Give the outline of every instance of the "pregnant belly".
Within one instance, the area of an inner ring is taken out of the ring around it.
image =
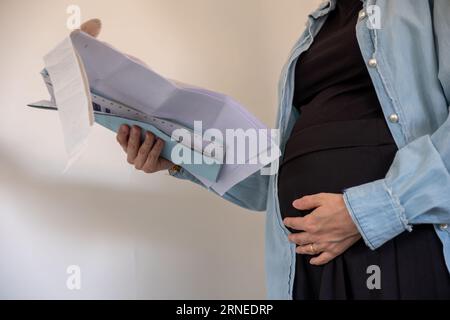
[[[303,216],[310,213],[310,211],[300,211],[292,207],[293,201],[306,195],[321,193],[342,193],[344,189],[384,178],[395,157],[397,148],[384,119],[366,119],[362,120],[335,122],[312,127],[298,131],[294,130],[288,141],[278,177],[278,194],[282,218],[288,217]]]

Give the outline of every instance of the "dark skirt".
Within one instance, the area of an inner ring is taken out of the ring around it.
[[[293,298],[298,300],[325,299],[450,299],[450,276],[445,264],[442,244],[436,234],[432,225],[416,225],[411,233],[405,232],[391,240],[375,251],[370,250],[361,240],[335,259],[324,266],[314,266],[309,263],[311,256],[297,254]],[[333,122],[308,128],[293,132],[287,144],[278,179],[280,207],[283,218],[308,215],[311,211],[299,211],[292,207],[293,201],[306,195],[321,193],[342,193],[344,189],[384,178],[398,150],[383,118],[351,121]],[[379,287],[376,280],[379,275]]]

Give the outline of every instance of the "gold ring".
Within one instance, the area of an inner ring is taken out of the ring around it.
[[[310,247],[312,254],[316,254],[315,247],[314,249],[314,244],[312,243],[311,242]]]

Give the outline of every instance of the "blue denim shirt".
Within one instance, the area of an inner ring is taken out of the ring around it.
[[[372,249],[376,249],[403,232],[410,232],[416,224],[433,224],[442,243],[447,267],[450,271],[450,178],[450,121],[449,116],[450,92],[450,0],[362,0],[364,6],[357,25],[357,39],[388,124],[399,150],[392,165],[384,179],[343,190],[345,203],[367,246]],[[268,297],[272,299],[291,299],[295,269],[295,244],[288,243],[288,232],[282,221],[278,202],[277,175],[267,177],[257,173],[234,187],[225,194],[224,198],[246,208],[257,211],[266,211],[266,265]],[[294,70],[300,54],[309,48],[318,32],[324,23],[329,12],[335,8],[336,0],[324,1],[318,9],[309,15],[306,29],[294,47],[282,74],[279,89],[279,109],[277,125],[281,133],[281,150],[283,151],[293,125],[300,115],[292,106],[294,83]],[[381,28],[373,28],[367,21],[370,15],[366,14],[375,4],[379,10]],[[183,170],[174,176],[200,183],[191,175]]]

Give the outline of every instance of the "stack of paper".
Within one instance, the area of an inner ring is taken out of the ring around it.
[[[222,194],[238,183],[278,158],[281,153],[270,135],[271,131],[237,102],[228,96],[207,90],[179,84],[165,78],[150,69],[142,63],[80,31],[75,31],[45,57],[46,71],[42,74],[52,96],[52,101],[36,103],[30,106],[49,108],[58,108],[67,147],[70,154],[76,153],[84,143],[93,120],[115,131],[122,124],[136,124],[148,130],[170,138],[171,143],[167,144],[162,156],[171,160],[171,152],[175,145],[183,144],[174,133],[180,128],[192,131],[192,141],[188,145],[184,140],[184,147],[192,151],[214,159],[215,164],[180,164],[207,186]],[[229,130],[245,132],[253,131],[259,133],[259,148],[246,147],[244,161],[225,161],[225,155],[240,152],[238,143],[225,138]],[[222,133],[223,140],[205,138],[203,134],[211,129]],[[224,148],[223,153],[208,154],[208,150],[220,148]],[[200,132],[196,125],[200,120],[201,124]],[[214,148],[209,147],[212,142]]]

